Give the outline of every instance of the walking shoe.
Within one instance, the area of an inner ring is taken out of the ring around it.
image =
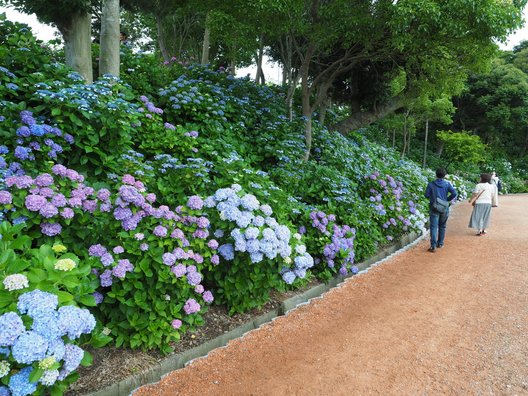
[[[427,250],[430,251],[428,252],[435,253],[436,249],[437,248],[431,247]]]
[[[441,248],[444,246],[442,245],[437,245],[436,249],[437,248]]]

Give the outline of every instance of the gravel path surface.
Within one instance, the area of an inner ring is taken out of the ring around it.
[[[467,227],[471,206],[464,202],[457,204],[449,219],[445,247],[432,254],[427,251],[428,241],[424,241],[376,266],[366,273],[348,279],[342,286],[237,340],[180,370],[168,374],[159,383],[142,387],[134,392],[133,396],[180,395],[471,395],[528,395],[528,195],[501,196],[500,208],[494,208],[488,235],[478,237]]]

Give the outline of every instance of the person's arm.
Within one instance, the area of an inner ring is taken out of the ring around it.
[[[431,196],[432,191],[431,190],[431,185],[429,182],[426,188],[425,195],[426,198],[430,198]]]
[[[448,195],[447,200],[450,202],[454,201],[456,199],[457,195],[457,193],[453,186],[449,183],[448,188]]]

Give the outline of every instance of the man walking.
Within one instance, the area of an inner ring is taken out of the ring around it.
[[[446,226],[449,215],[449,207],[452,201],[457,198],[457,193],[451,184],[445,180],[446,170],[441,168],[436,170],[436,175],[437,179],[428,183],[425,193],[425,197],[429,198],[429,205],[430,241],[430,247],[427,251],[434,253],[437,248],[443,248],[446,230]]]

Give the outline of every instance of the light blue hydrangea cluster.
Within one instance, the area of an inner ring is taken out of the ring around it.
[[[20,295],[17,305],[18,312],[8,312],[0,316],[0,353],[11,360],[13,368],[21,370],[9,378],[8,388],[1,388],[0,392],[13,395],[29,395],[36,391],[38,383],[47,386],[52,386],[59,380],[63,380],[78,367],[84,355],[84,350],[71,343],[82,335],[91,333],[95,327],[96,323],[95,319],[88,310],[69,305],[58,308],[58,299],[56,295],[38,290],[34,290]],[[62,362],[60,370],[46,369],[38,382],[33,383],[29,382],[29,377],[33,369],[33,364],[52,358],[57,362]],[[32,320],[26,321],[24,315],[28,316]],[[28,323],[28,329],[24,323]]]
[[[298,241],[293,242],[291,231],[287,226],[279,224],[276,219],[272,217],[273,211],[269,205],[260,203],[253,194],[243,194],[241,186],[235,184],[228,188],[218,189],[215,194],[205,199],[204,205],[209,208],[216,208],[220,218],[225,224],[225,229],[216,231],[215,236],[227,234],[227,241],[217,249],[219,253],[226,261],[233,260],[236,253],[247,253],[252,263],[258,263],[266,259],[273,260],[279,257],[287,263],[295,263],[290,275],[283,276],[286,282],[291,283],[297,277],[302,278],[306,277],[306,270],[312,267],[314,263],[312,258],[305,247],[294,250],[292,245],[301,245]]]

